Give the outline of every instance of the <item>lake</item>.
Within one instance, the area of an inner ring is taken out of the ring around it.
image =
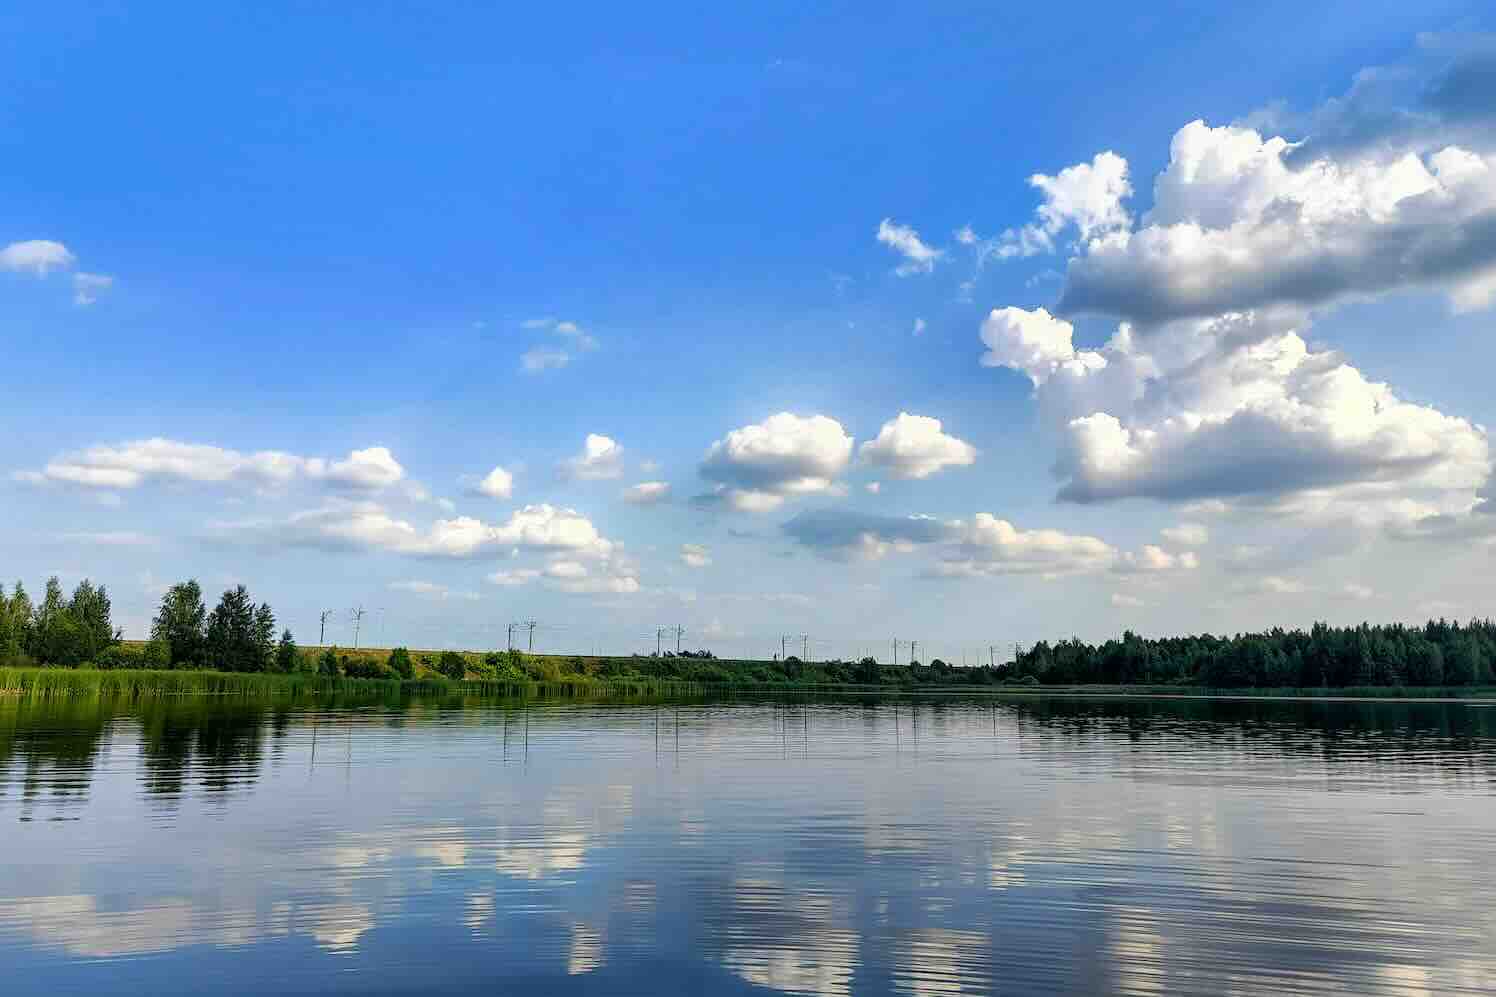
[[[1496,989],[1496,708],[1450,703],[1034,698],[736,700],[713,702],[305,702],[186,698],[133,704],[0,699],[0,951],[8,993],[1001,994],[1047,993],[1444,994]]]

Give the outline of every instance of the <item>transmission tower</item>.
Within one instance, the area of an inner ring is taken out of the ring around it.
[[[532,619],[525,621],[524,625],[528,631],[528,653],[533,653],[533,636],[538,623]]]
[[[354,627],[354,647],[356,650],[359,646],[359,634],[362,620],[365,615],[365,611],[361,605],[351,610],[351,617]]]
[[[332,614],[333,610],[323,610],[320,614],[319,646],[325,646],[325,628],[327,620]]]
[[[678,656],[681,652],[681,641],[683,636],[684,630],[683,626],[677,625],[674,629],[677,645],[676,652]]]

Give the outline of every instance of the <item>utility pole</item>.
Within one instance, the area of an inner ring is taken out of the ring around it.
[[[676,636],[677,646],[676,652],[678,656],[681,652],[681,640],[683,636],[684,630],[683,626],[678,625],[674,628]]]
[[[533,653],[533,636],[537,625],[537,621],[533,620],[526,620],[524,625],[528,628],[528,653]]]
[[[334,612],[331,610],[323,610],[320,615],[319,646],[325,646],[325,627],[327,619]]]
[[[782,661],[787,658],[786,647],[787,635],[781,635],[781,649],[780,660]]]
[[[507,628],[507,650],[512,651],[513,649],[513,634],[516,624],[511,622]]]
[[[917,648],[918,640],[911,640],[909,643],[910,654],[909,659],[910,666],[915,663],[915,652]]]
[[[989,668],[995,670],[995,645],[989,644]]]
[[[808,634],[801,633],[802,647],[802,660],[808,662],[809,662],[808,644]]]
[[[351,611],[351,615],[355,631],[354,648],[357,649],[359,645],[359,633],[362,620],[365,614],[364,607],[360,606],[355,608]]]
[[[892,639],[893,655],[893,664],[896,668],[898,663],[897,658],[899,646],[902,642],[897,638]]]

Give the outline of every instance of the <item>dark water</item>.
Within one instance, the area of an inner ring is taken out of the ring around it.
[[[1248,703],[1161,701],[742,702],[670,705],[408,703],[358,707],[182,700],[138,706],[10,701],[0,701],[0,956],[5,993],[636,993],[659,994],[1305,993],[1416,994],[1490,993],[1496,983],[1496,709],[1463,705]]]

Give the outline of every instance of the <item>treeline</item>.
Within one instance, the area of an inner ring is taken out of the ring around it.
[[[120,633],[112,625],[110,600],[104,585],[96,586],[86,579],[78,584],[71,597],[65,597],[59,579],[55,575],[46,582],[41,602],[35,605],[19,580],[10,594],[0,584],[0,664],[36,662],[74,667],[81,664],[95,661],[118,644]]]
[[[1488,619],[1462,624],[1440,619],[1420,627],[1401,624],[1336,628],[1320,623],[1308,631],[1276,628],[1267,632],[1218,637],[1209,635],[1148,639],[1127,631],[1122,638],[1095,645],[1076,640],[1037,644],[1017,654],[1009,673],[1012,677],[1047,684],[1192,684],[1212,688],[1282,688],[1400,686],[1462,686],[1491,684],[1496,666],[1496,624]]]

